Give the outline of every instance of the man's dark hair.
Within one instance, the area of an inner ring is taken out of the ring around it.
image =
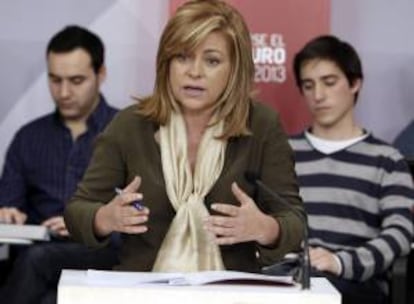
[[[354,48],[348,43],[341,40],[334,36],[329,35],[325,35],[314,38],[310,41],[295,55],[293,67],[296,84],[302,92],[302,80],[300,74],[301,69],[306,62],[316,59],[327,60],[336,64],[345,75],[350,86],[354,85],[355,81],[363,78],[362,64],[358,55]]]
[[[76,25],[71,25],[66,27],[54,35],[49,42],[47,48],[47,56],[50,52],[57,53],[63,53],[70,52],[78,48],[85,50],[90,56],[93,69],[97,73],[102,66],[104,61],[104,46],[100,38],[95,34],[86,29]]]

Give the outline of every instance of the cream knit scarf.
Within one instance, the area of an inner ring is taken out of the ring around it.
[[[178,113],[173,113],[168,125],[160,128],[160,141],[162,165],[168,198],[176,211],[176,215],[171,224],[157,256],[153,271],[164,272],[186,272],[206,270],[220,270],[224,269],[219,247],[213,243],[203,228],[203,219],[209,214],[204,204],[204,199],[218,178],[223,168],[226,145],[224,141],[215,139],[216,136],[221,134],[223,129],[223,121],[207,128],[201,140],[198,150],[193,177],[188,158],[186,128],[182,115]]]

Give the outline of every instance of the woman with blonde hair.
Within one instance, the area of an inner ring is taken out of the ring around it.
[[[247,182],[244,177],[246,172],[253,172],[272,189],[279,193],[290,193],[286,200],[299,212],[303,211],[293,166],[292,153],[275,112],[252,100],[252,81],[254,72],[249,31],[241,15],[230,5],[218,0],[206,1],[197,0],[187,2],[179,8],[164,29],[157,54],[156,79],[153,95],[143,99],[118,114],[97,142],[92,161],[65,213],[68,229],[75,239],[94,247],[106,246],[113,231],[122,233],[119,270],[150,271],[192,271],[230,269],[256,272],[264,265],[276,262],[284,253],[297,249],[300,245],[304,224],[292,211],[282,206]],[[118,195],[114,194],[114,188],[119,188]]]

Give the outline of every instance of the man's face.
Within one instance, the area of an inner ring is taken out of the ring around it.
[[[100,85],[105,77],[105,70],[103,66],[97,74],[93,69],[90,56],[85,50],[78,48],[72,51],[64,53],[58,53],[50,52],[47,57],[48,75],[48,81],[51,94],[60,113],[64,120],[72,121],[86,120],[95,107],[99,100],[99,95]]]
[[[342,125],[346,125],[353,122],[353,111],[355,100],[355,95],[359,90],[362,82],[358,80],[351,86],[342,70],[332,61],[320,59],[315,59],[305,62],[300,71],[301,83],[301,89],[313,118],[313,125],[324,129],[340,127]]]

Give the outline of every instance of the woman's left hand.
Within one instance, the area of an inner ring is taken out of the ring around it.
[[[276,243],[279,237],[280,231],[279,223],[272,217],[263,213],[256,205],[252,198],[250,197],[234,182],[232,185],[232,192],[240,203],[240,207],[229,204],[217,203],[212,204],[211,208],[223,215],[211,215],[206,218],[204,224],[204,228],[215,236],[215,242],[219,245],[228,245],[242,242],[255,241],[262,245],[271,245]]]

